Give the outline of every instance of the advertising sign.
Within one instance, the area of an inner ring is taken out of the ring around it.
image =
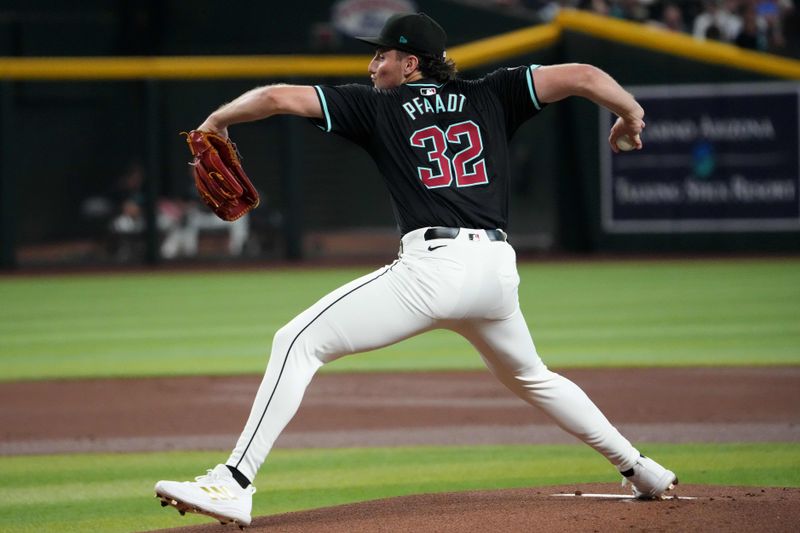
[[[607,143],[608,131],[616,117],[603,109],[600,122],[601,210],[603,230],[609,233],[734,232],[739,231],[800,231],[800,83],[760,83],[640,87],[630,89],[645,110],[645,129],[642,135],[644,150],[612,154]]]

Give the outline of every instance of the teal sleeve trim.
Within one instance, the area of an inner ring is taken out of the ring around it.
[[[537,110],[541,110],[541,106],[536,96],[533,82],[533,78],[532,71],[540,67],[542,65],[531,65],[526,71],[526,75],[528,87],[531,99],[534,106]]]
[[[330,115],[328,111],[327,104],[324,94],[322,90],[319,86],[314,86],[319,98],[324,116],[325,121],[324,125],[318,123],[317,126],[321,129],[326,132],[330,132],[332,128],[331,123]]]

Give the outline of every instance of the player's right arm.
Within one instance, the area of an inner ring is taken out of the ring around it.
[[[543,103],[555,102],[570,96],[582,96],[610,110],[619,117],[611,130],[609,141],[613,150],[617,151],[616,140],[623,135],[627,135],[636,142],[636,147],[641,149],[641,141],[638,136],[644,127],[644,111],[635,98],[615,81],[609,74],[594,66],[574,63],[539,67],[534,72],[533,77],[537,94]]]
[[[315,88],[311,86],[281,85],[271,85],[252,89],[214,111],[197,129],[216,133],[228,137],[227,129],[230,125],[260,120],[276,115],[293,115],[319,119],[323,118],[323,112]]]

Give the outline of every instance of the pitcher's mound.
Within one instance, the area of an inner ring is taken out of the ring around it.
[[[579,485],[507,490],[415,495],[255,518],[247,533],[269,532],[294,533],[324,532],[330,533],[383,532],[517,532],[526,531],[549,532],[580,531],[662,531],[671,533],[705,531],[769,532],[796,531],[800,521],[800,488],[758,488],[679,485],[673,493],[677,496],[696,499],[670,498],[659,501],[639,501],[623,497],[630,494],[616,484],[583,484]],[[233,526],[223,526],[217,523],[171,530],[182,533],[214,533],[239,531]],[[620,498],[586,496],[582,494],[619,494]],[[556,498],[553,494],[577,494],[582,496]]]

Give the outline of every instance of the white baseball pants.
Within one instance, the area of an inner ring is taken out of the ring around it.
[[[252,482],[280,433],[297,411],[310,380],[322,365],[345,355],[377,349],[433,329],[443,328],[458,332],[476,347],[488,367],[499,380],[525,401],[543,410],[561,427],[595,449],[621,470],[631,468],[640,454],[613,426],[578,386],[548,369],[539,357],[519,306],[517,290],[519,281],[514,250],[507,242],[489,240],[483,230],[462,229],[456,238],[425,240],[424,228],[407,233],[402,240],[402,253],[394,263],[353,281],[329,293],[278,331],[274,338],[269,362],[246,425],[227,463],[236,468]]]

